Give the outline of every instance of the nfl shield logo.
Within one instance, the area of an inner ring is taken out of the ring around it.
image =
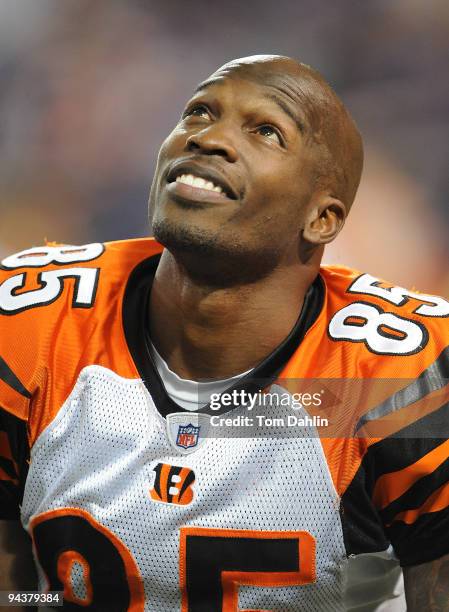
[[[200,426],[197,427],[190,423],[187,425],[179,425],[177,437],[176,441],[176,445],[182,448],[186,449],[195,447],[198,444],[199,432],[201,428]]]
[[[166,420],[166,430],[168,439],[171,445],[179,454],[186,455],[197,451],[207,441],[210,428],[210,416],[206,414],[182,412],[183,413],[172,413],[167,415]]]

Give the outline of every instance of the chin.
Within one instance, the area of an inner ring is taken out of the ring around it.
[[[218,233],[211,230],[207,230],[193,224],[188,224],[185,219],[182,221],[176,221],[165,218],[159,220],[156,216],[152,224],[152,228],[153,234],[157,241],[174,253],[179,252],[183,252],[205,254],[212,254],[216,252],[218,247]]]
[[[272,245],[251,244],[243,241],[241,236],[234,234],[223,235],[223,231],[202,228],[193,224],[177,223],[164,219],[155,218],[152,229],[154,237],[176,258],[197,281],[203,282],[213,286],[222,287],[251,282],[255,282],[266,276],[275,268],[279,261],[279,250],[274,250]]]

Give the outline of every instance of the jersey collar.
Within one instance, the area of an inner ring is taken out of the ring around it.
[[[134,268],[128,280],[123,300],[123,324],[126,340],[135,365],[159,412],[164,418],[171,413],[185,411],[169,397],[153,362],[149,346],[149,300],[152,284],[161,254],[157,254],[143,261]],[[299,346],[308,330],[317,319],[323,307],[325,291],[323,279],[319,274],[307,291],[301,311],[295,325],[283,342],[248,374],[227,390],[226,394],[236,391],[235,397],[242,391],[254,394],[269,386],[278,376]],[[219,415],[230,411],[236,406],[222,406],[213,412],[208,405],[200,409],[200,413]]]

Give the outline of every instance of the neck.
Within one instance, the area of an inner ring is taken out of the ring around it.
[[[151,338],[158,351],[172,370],[182,377],[194,380],[227,378],[245,371],[255,366],[279,346],[293,328],[300,313],[306,292],[318,273],[321,253],[317,253],[305,264],[298,261],[284,267],[275,268],[265,277],[251,283],[239,284],[234,283],[229,287],[216,287],[201,281],[196,274],[193,278],[173,254],[166,249],[163,253],[154,279],[150,302],[150,315]]]

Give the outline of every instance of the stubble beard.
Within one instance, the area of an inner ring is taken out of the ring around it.
[[[257,245],[243,242],[241,236],[228,231],[226,237],[219,233],[213,233],[192,224],[179,224],[166,219],[153,219],[152,230],[153,236],[167,249],[182,266],[188,275],[197,282],[216,287],[226,287],[257,282],[270,274],[279,264],[281,257],[280,248],[271,244]]]

